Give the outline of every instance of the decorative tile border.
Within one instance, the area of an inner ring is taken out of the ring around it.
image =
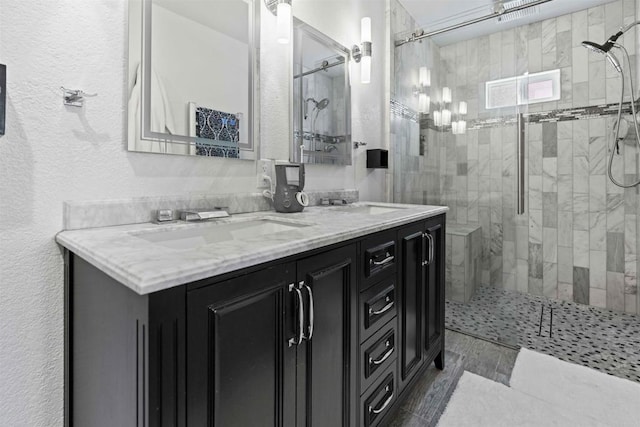
[[[418,123],[419,121],[420,114],[416,111],[405,105],[393,99],[390,102],[390,109],[392,114],[398,117],[407,119],[412,121]]]
[[[616,115],[618,111],[618,103],[611,103],[602,105],[560,109],[541,112],[528,112],[522,114],[527,123],[537,123],[580,120]],[[426,128],[442,132],[450,132],[451,126],[435,126],[433,120],[427,115],[421,114],[407,106],[395,100],[391,100],[391,113],[399,117],[405,118],[415,122],[419,122],[422,128]],[[482,118],[467,121],[467,130],[475,130],[489,128],[500,127],[515,124],[517,121],[517,115],[511,114],[498,117]],[[622,114],[632,114],[631,102],[625,102],[622,107]],[[636,110],[640,110],[639,105]]]

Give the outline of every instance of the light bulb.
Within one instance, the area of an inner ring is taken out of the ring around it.
[[[442,99],[444,103],[450,103],[452,99],[451,93],[451,89],[447,87],[444,87],[443,90],[442,95]]]
[[[455,134],[459,134],[459,123],[456,121],[455,121],[451,123],[452,129],[452,133]]]
[[[420,86],[425,87],[429,87],[431,83],[431,79],[430,70],[426,67],[420,67],[419,70],[419,82]]]
[[[447,109],[443,109],[445,110],[442,110],[442,124],[445,126],[447,126],[451,124],[451,111]]]
[[[430,98],[427,94],[423,93],[419,94],[418,102],[419,106],[418,107],[419,112],[424,113],[429,113],[430,107]]]
[[[365,17],[361,19],[361,42],[371,42],[372,40],[371,23],[371,18],[369,17]]]
[[[278,43],[284,44],[288,44],[290,39],[291,28],[292,22],[292,15],[291,4],[287,2],[281,2],[277,4],[277,39]]]
[[[462,100],[459,104],[459,114],[464,115],[468,114],[467,113],[467,103],[463,101]]]
[[[370,83],[371,79],[371,56],[363,56],[361,59],[360,65],[361,69],[361,83],[366,84]]]
[[[442,126],[442,119],[441,112],[439,111],[434,111],[433,116],[434,125],[440,127],[438,126]]]

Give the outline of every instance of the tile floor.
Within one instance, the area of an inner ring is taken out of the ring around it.
[[[414,386],[407,398],[397,411],[390,426],[399,427],[435,426],[444,410],[464,370],[466,370],[504,384],[508,384],[518,351],[513,349],[446,329],[445,342],[445,369],[441,372],[432,364]]]
[[[464,370],[469,371],[495,381],[508,385],[519,347],[523,346],[568,361],[593,368],[609,374],[640,382],[640,316],[633,315],[562,301],[480,285],[470,303],[446,302],[445,369],[440,371],[432,364],[416,384],[405,401],[397,411],[390,426],[399,427],[436,426]]]
[[[516,347],[523,346],[561,359],[593,368],[629,380],[640,382],[640,316],[616,312],[564,301],[499,289],[488,286],[480,286],[468,304],[446,301],[446,327]]]

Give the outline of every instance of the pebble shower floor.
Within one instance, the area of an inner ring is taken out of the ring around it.
[[[468,304],[446,300],[446,328],[478,336],[497,342],[529,348],[555,357],[640,383],[640,316],[527,294],[499,289],[489,286],[480,286]]]

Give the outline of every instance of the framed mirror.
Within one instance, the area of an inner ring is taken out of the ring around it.
[[[132,151],[252,160],[256,158],[259,102],[257,96],[259,29],[259,17],[260,3],[256,0],[129,0],[129,56],[128,149]]]
[[[291,151],[291,161],[296,162],[316,164],[350,165],[352,161],[349,67],[350,50],[314,28],[294,17],[293,37],[294,41],[293,69],[293,145]]]

